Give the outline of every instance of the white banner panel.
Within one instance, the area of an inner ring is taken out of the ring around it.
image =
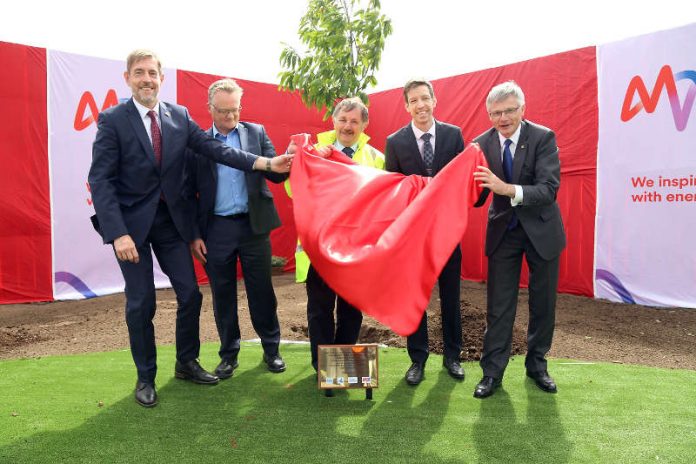
[[[595,295],[599,298],[657,306],[696,307],[696,248],[693,237],[696,229],[696,111],[694,103],[696,95],[696,24],[639,37],[598,47],[599,126]]]
[[[48,51],[49,147],[52,206],[53,242],[54,299],[77,299],[124,291],[124,283],[111,246],[104,245],[91,225],[90,218],[94,213],[87,181],[91,158],[92,145],[96,132],[96,120],[100,111],[130,98],[131,92],[124,80],[125,60],[117,61],[53,51]],[[161,89],[160,98],[165,101],[176,102],[176,70],[169,69],[163,71],[166,77]],[[168,287],[170,282],[155,263],[155,280],[157,287]]]

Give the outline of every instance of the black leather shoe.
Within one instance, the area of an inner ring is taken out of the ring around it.
[[[459,360],[454,358],[443,358],[443,365],[447,370],[450,376],[458,380],[462,380],[465,378],[465,374],[463,368],[462,368]]]
[[[280,373],[286,370],[286,364],[282,358],[279,354],[273,355],[266,355],[264,352],[263,360],[266,364],[269,371],[275,373]]]
[[[526,373],[527,377],[533,379],[536,385],[542,390],[549,393],[557,393],[557,387],[553,379],[551,378],[546,370],[542,371],[533,372],[527,371]]]
[[[175,377],[179,379],[188,380],[194,383],[212,385],[219,383],[219,378],[203,369],[196,359],[183,363],[177,361],[175,367]]]
[[[231,360],[227,360],[223,359],[218,365],[213,373],[220,379],[226,379],[232,377],[235,370],[239,364],[237,358]]]
[[[146,382],[137,381],[135,389],[135,401],[139,404],[144,407],[149,408],[156,406],[158,402],[157,394],[155,388],[154,384],[144,383]]]
[[[497,379],[488,376],[484,376],[480,382],[476,386],[473,396],[476,398],[485,398],[492,395],[495,391],[502,383],[501,379]]]
[[[413,362],[409,369],[406,371],[405,379],[408,385],[415,386],[421,383],[424,377],[424,363]]]

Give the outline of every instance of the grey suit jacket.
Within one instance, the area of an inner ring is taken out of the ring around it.
[[[545,127],[525,120],[521,124],[521,132],[514,158],[512,184],[521,185],[523,192],[523,202],[514,208],[520,223],[536,250],[543,259],[550,260],[559,255],[566,245],[566,239],[559,207],[556,202],[557,191],[560,185],[560,161],[554,132]],[[503,238],[512,214],[512,207],[508,196],[495,195],[489,208],[485,250],[487,257],[495,252]],[[479,144],[493,173],[504,180],[500,142],[497,130],[492,128],[477,137],[474,141]],[[479,206],[484,203],[490,191],[486,188],[475,206]]]
[[[273,195],[266,182],[266,178],[275,183],[280,183],[287,179],[288,175],[262,171],[245,172],[248,197],[248,204],[250,224],[254,234],[265,234],[282,225],[274,204]],[[217,163],[209,159],[194,155],[192,166],[193,191],[197,193],[196,223],[194,235],[198,238],[206,239],[209,219],[214,213],[218,177]],[[256,155],[271,158],[276,155],[275,149],[262,125],[247,122],[238,122],[238,127],[241,149]],[[212,136],[213,132],[211,128],[206,132]]]

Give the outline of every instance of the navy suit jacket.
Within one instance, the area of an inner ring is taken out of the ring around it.
[[[560,161],[554,132],[545,127],[525,120],[521,124],[521,131],[514,157],[512,183],[521,186],[523,190],[523,202],[514,209],[520,223],[536,250],[543,259],[549,260],[558,256],[565,246],[566,239],[559,207],[556,202],[557,191],[560,185]],[[491,255],[498,247],[504,236],[512,214],[512,207],[508,196],[495,195],[489,207],[485,249],[487,257]],[[497,130],[492,128],[477,137],[474,141],[479,144],[485,155],[491,171],[500,178],[504,179],[500,142]],[[476,206],[482,205],[490,191],[485,188]]]
[[[255,234],[265,234],[282,225],[274,204],[273,195],[264,179],[267,179],[275,183],[282,183],[289,175],[263,171],[245,172],[248,197],[248,206],[250,223],[252,230]],[[207,239],[207,228],[210,217],[214,214],[218,178],[217,163],[204,157],[193,155],[193,180],[195,184],[194,191],[198,193],[197,210],[197,226],[194,234],[196,238]],[[259,156],[270,158],[274,157],[276,153],[272,143],[262,125],[245,122],[239,122],[237,128],[239,133],[241,149]],[[212,137],[213,133],[212,128],[206,132]]]
[[[415,135],[410,123],[387,137],[385,152],[385,170],[393,172],[397,172],[407,175],[417,174],[423,176],[428,176],[426,166],[418,147]],[[433,176],[439,172],[450,161],[464,150],[464,140],[460,128],[451,124],[435,121],[436,130],[433,165]]]
[[[96,215],[95,226],[106,243],[111,243],[118,237],[129,234],[138,247],[144,242],[152,225],[162,193],[173,221],[182,239],[189,243],[193,238],[193,203],[185,188],[188,174],[186,153],[188,149],[232,167],[246,171],[252,171],[256,156],[227,146],[206,134],[190,117],[187,109],[182,106],[160,102],[160,120],[162,139],[162,157],[161,168],[156,163],[153,148],[138,110],[131,99],[126,102],[110,108],[101,113],[98,118],[98,129],[93,146],[93,157],[88,179]]]

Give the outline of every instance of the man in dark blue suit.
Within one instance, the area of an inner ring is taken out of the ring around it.
[[[560,183],[560,163],[555,135],[552,130],[524,119],[525,99],[522,89],[512,80],[493,87],[486,100],[486,108],[493,127],[475,139],[485,154],[489,167],[479,167],[474,177],[485,188],[476,206],[482,205],[490,192],[494,194],[489,209],[485,248],[488,259],[487,306],[487,324],[480,364],[483,371],[483,378],[477,385],[473,395],[478,398],[485,398],[493,394],[500,385],[509,360],[518,295],[523,255],[529,267],[529,316],[525,365],[527,375],[545,392],[556,393],[557,387],[547,370],[546,354],[550,351],[554,329],[556,296],[559,272],[559,257],[566,244],[565,231],[556,198]]]
[[[237,282],[237,260],[241,262],[252,325],[259,336],[264,350],[263,360],[271,372],[278,373],[287,369],[279,353],[280,329],[277,313],[277,302],[271,280],[271,253],[270,232],[281,225],[266,179],[278,184],[287,179],[287,175],[270,172],[246,172],[226,166],[200,156],[193,158],[195,190],[198,195],[196,228],[191,246],[192,253],[205,267],[211,286],[215,319],[221,343],[219,354],[221,360],[214,373],[221,379],[230,378],[237,367],[241,339],[238,317]],[[208,107],[214,123],[207,133],[233,147],[267,158],[274,158],[275,150],[262,125],[239,121],[243,89],[233,79],[222,79],[213,83],[208,89]]]
[[[386,142],[386,170],[408,175],[435,176],[441,170],[464,149],[464,141],[460,127],[434,120],[433,111],[437,103],[431,82],[423,80],[410,80],[403,88],[406,111],[412,115],[412,122],[389,136]],[[443,364],[450,376],[461,381],[465,375],[460,363],[460,356],[462,341],[462,329],[460,301],[461,249],[458,244],[438,278],[444,348]],[[423,317],[417,330],[407,338],[407,349],[412,362],[405,376],[406,382],[413,386],[417,385],[424,379],[424,370],[429,351],[427,324],[427,313],[424,312]]]
[[[191,118],[184,107],[159,101],[157,97],[163,77],[159,58],[150,50],[137,50],[129,54],[124,78],[134,97],[127,102],[108,109],[99,115],[97,132],[93,147],[93,159],[88,178],[96,214],[95,223],[105,243],[112,244],[125,281],[126,303],[126,317],[132,354],[138,373],[135,395],[136,402],[148,408],[157,405],[157,396],[154,383],[157,370],[153,320],[156,305],[151,248],[155,254],[162,269],[169,278],[177,296],[176,346],[177,358],[174,376],[204,384],[216,384],[219,378],[205,371],[198,362],[199,348],[199,317],[202,298],[198,288],[188,244],[193,238],[193,207],[191,199],[186,197],[187,168],[186,153],[187,149],[244,171],[261,170],[288,172],[292,156],[282,155],[272,159],[260,157],[226,146],[203,132]]]

